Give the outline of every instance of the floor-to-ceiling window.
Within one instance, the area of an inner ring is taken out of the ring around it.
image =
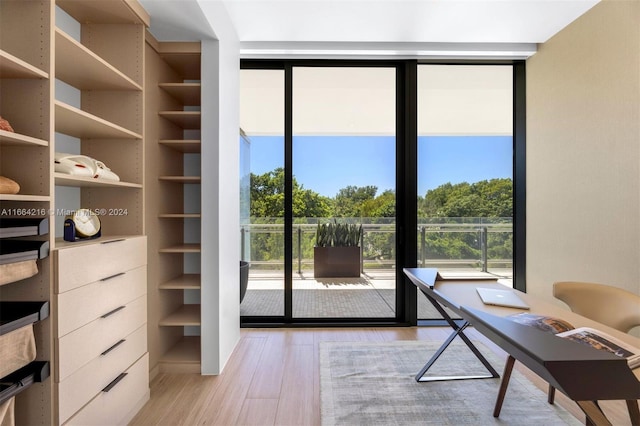
[[[443,276],[479,277],[486,276],[497,277],[510,284],[513,274],[513,68],[509,65],[454,65],[424,64],[417,67],[418,187],[418,266],[438,268]],[[423,298],[419,296],[418,319],[437,316]]]
[[[392,67],[344,67],[302,66],[292,68],[292,106],[293,242],[293,318],[395,318],[396,290],[395,263],[396,143],[396,69]],[[316,241],[317,233],[324,230],[335,233],[324,241]],[[342,229],[350,237],[352,241],[339,241]]]
[[[513,271],[523,271],[524,223],[524,64],[419,64],[415,61],[243,61],[241,73],[241,158],[245,172],[240,236],[242,259],[250,263],[248,289],[240,307],[243,324],[331,322],[348,324],[389,322],[414,323],[418,319],[437,318],[424,299],[403,281],[402,267],[436,267],[446,276],[495,276],[523,290],[524,278]],[[327,256],[326,245],[348,246]]]
[[[284,214],[284,71],[280,69],[257,70],[247,69],[240,72],[241,100],[240,120],[241,126],[241,153],[242,169],[245,174],[241,191],[242,198],[240,239],[241,245],[241,260],[249,262],[250,267],[249,280],[241,305],[241,316],[280,317],[284,315]]]

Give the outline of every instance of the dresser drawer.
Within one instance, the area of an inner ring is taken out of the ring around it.
[[[110,384],[106,387],[82,409],[65,424],[72,425],[114,425],[125,424],[130,420],[130,416],[133,410],[139,409],[148,398],[149,393],[148,380],[148,352],[125,372],[123,376],[115,376]]]
[[[79,245],[75,247],[67,247],[56,250],[57,255],[56,293],[62,293],[86,284],[110,277],[116,274],[142,266],[147,264],[146,237],[132,237],[119,240],[108,240],[100,243]]]
[[[70,332],[131,301],[138,298],[146,293],[146,266],[142,266],[135,269],[79,287],[73,290],[58,295],[58,336],[62,337]]]
[[[97,394],[122,372],[128,368],[146,352],[147,334],[147,328],[145,324],[118,342],[99,356],[77,370],[58,384],[59,416],[59,422],[63,423]]]
[[[61,381],[111,347],[117,342],[141,326],[146,323],[147,310],[146,305],[146,295],[145,295],[109,313],[58,339],[56,347],[57,351],[58,367],[56,381]]]

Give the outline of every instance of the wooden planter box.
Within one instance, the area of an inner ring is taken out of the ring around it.
[[[356,277],[360,277],[360,247],[314,247],[314,278]]]

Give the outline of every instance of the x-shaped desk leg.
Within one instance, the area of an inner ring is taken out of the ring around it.
[[[501,377],[482,354],[464,333],[465,328],[470,324],[465,320],[460,324],[454,321],[442,306],[433,298],[423,291],[423,293],[431,303],[447,322],[454,331],[450,335],[415,377],[416,382],[442,381],[451,380],[477,379],[492,378],[496,378]],[[483,364],[490,374],[480,375],[450,376],[423,376],[447,348],[454,339],[459,336],[474,354],[479,361]]]

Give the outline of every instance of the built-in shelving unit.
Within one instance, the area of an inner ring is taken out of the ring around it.
[[[144,120],[145,116],[144,79],[144,49],[146,28],[149,24],[149,16],[136,0],[54,0],[55,24],[51,30],[53,68],[50,74],[56,78],[56,99],[50,99],[55,139],[51,144],[49,184],[55,189],[52,205],[56,220],[54,231],[58,238],[53,240],[55,269],[52,291],[56,308],[53,334],[55,354],[52,418],[51,424],[126,424],[149,397],[146,313],[147,309],[146,246],[144,211]],[[101,162],[118,176],[119,180],[67,174],[53,166],[54,153],[82,154]],[[79,241],[63,241],[64,217],[79,209],[89,209],[100,214],[100,238]],[[110,383],[108,397],[103,388]]]
[[[14,131],[0,130],[0,176],[12,179],[20,186],[17,194],[0,194],[0,310],[0,345],[5,353],[9,342],[16,346],[9,358],[0,360],[0,422],[4,425],[3,414],[14,410],[16,424],[45,425],[53,424],[53,382],[49,377],[50,363],[53,358],[53,333],[49,310],[51,298],[51,264],[49,250],[53,243],[53,234],[48,230],[53,197],[51,184],[52,116],[53,69],[52,64],[54,5],[49,1],[14,1],[0,0],[0,116],[9,122]],[[18,333],[29,341],[11,342],[2,340]]]
[[[200,373],[200,367],[200,256],[199,232],[200,212],[200,155],[201,149],[200,128],[201,124],[200,43],[160,43],[148,34],[147,41],[147,61],[146,92],[149,104],[157,106],[155,111],[147,111],[147,134],[149,141],[146,154],[147,167],[147,222],[153,224],[155,230],[149,234],[149,312],[150,324],[150,340],[157,342],[157,352],[149,354],[153,365],[158,365],[158,371]]]

